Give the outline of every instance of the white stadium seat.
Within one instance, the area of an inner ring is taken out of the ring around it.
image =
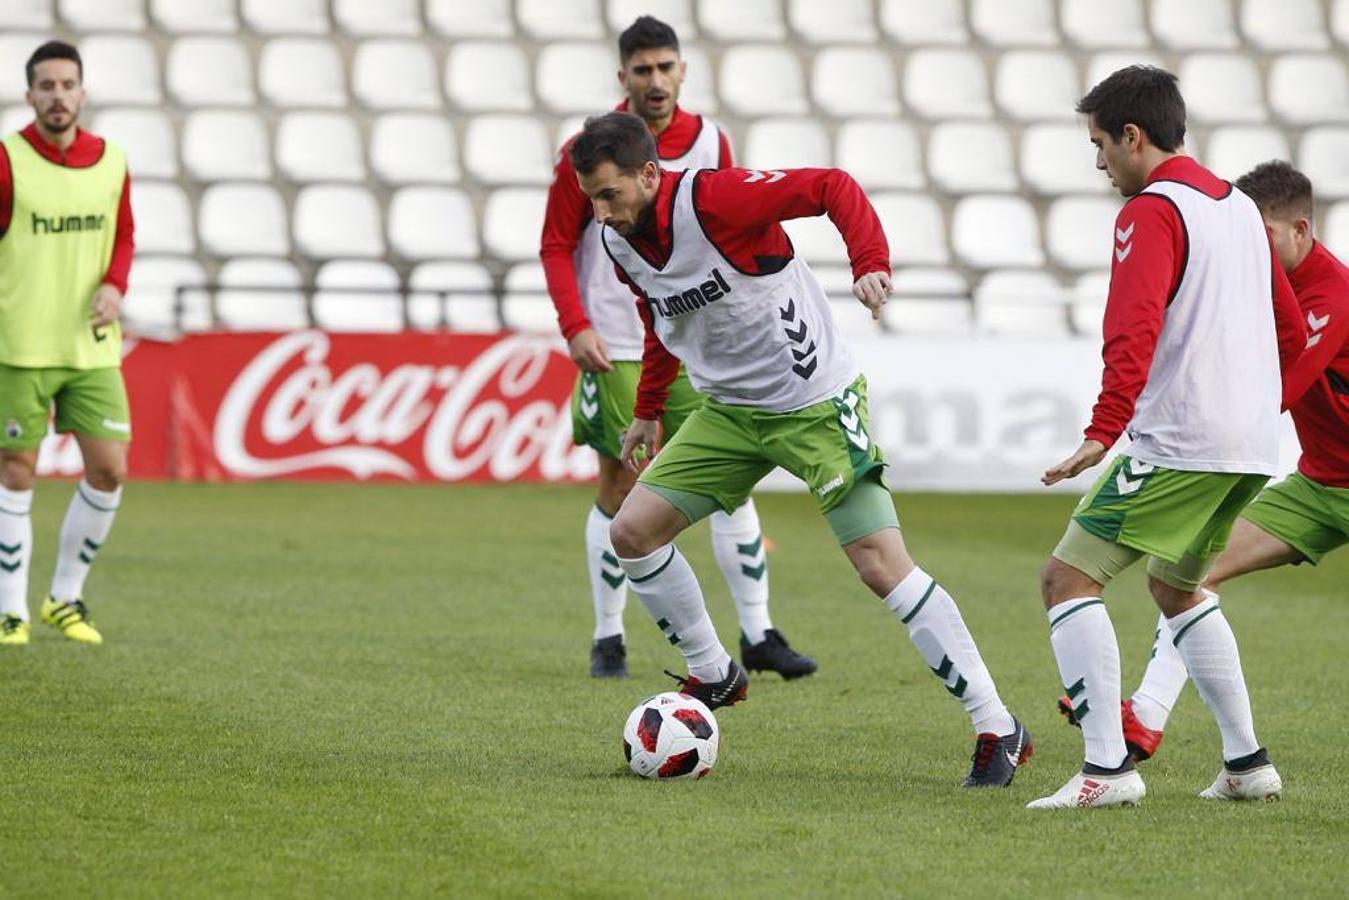
[[[1108,48],[1143,48],[1150,44],[1144,16],[1143,0],[1113,0],[1105,4],[1097,0],[1063,0],[1060,10],[1060,24],[1066,38],[1082,49],[1093,50]]]
[[[1201,123],[1260,122],[1268,118],[1262,94],[1263,84],[1254,60],[1249,55],[1237,53],[1194,53],[1184,58],[1179,71],[1180,87],[1190,118]]]
[[[79,49],[82,57],[85,85],[91,105],[158,105],[162,100],[158,60],[151,44],[144,37],[127,35],[95,35],[82,40]]]
[[[952,193],[967,193],[1014,190],[1017,186],[1011,143],[1005,128],[1001,124],[973,122],[947,122],[936,125],[931,132],[926,156],[929,175],[934,185],[941,190]]]
[[[693,7],[693,0],[607,0],[607,20],[610,30],[615,34],[619,34],[630,26],[640,15],[651,15],[673,27],[681,42],[690,41],[697,37],[698,32]]]
[[[952,242],[957,258],[964,264],[977,269],[1024,266],[1029,267],[1043,266],[1045,260],[1040,240],[1038,220],[1034,210],[1026,200],[1018,196],[983,195],[967,197],[959,201],[953,213],[952,228]]]
[[[908,47],[922,45],[963,45],[969,42],[969,33],[966,25],[963,0],[880,0],[880,22],[887,36],[902,46]]]
[[[475,0],[468,2],[461,0],[427,0],[426,5],[427,22],[435,32],[443,36],[457,39],[468,38],[510,38],[514,33],[514,20],[511,14],[511,0]]]
[[[944,220],[940,206],[929,196],[925,194],[882,193],[871,196],[872,202],[888,239],[891,262],[902,265],[931,266],[945,266],[949,260]]]
[[[504,111],[529,111],[533,105],[528,65],[522,50],[514,43],[466,41],[455,45],[450,49],[446,64],[445,89],[448,96],[460,109],[470,112],[499,110]]]
[[[1292,54],[1279,57],[1273,63],[1269,76],[1270,105],[1280,118],[1293,125],[1308,125],[1349,121],[1349,80],[1343,60],[1338,54]]]
[[[727,107],[737,114],[747,116],[778,115],[800,115],[807,111],[802,74],[797,57],[786,47],[766,45],[732,46],[723,54],[720,73],[721,96]]]
[[[234,0],[151,0],[150,7],[152,18],[159,27],[171,33],[235,33],[239,27]]]
[[[818,44],[872,42],[877,39],[877,32],[873,17],[871,0],[831,0],[824,2],[817,0],[788,0],[788,17],[794,33],[807,43]]]
[[[1066,269],[1081,271],[1099,267],[1108,262],[1111,252],[1114,224],[1121,205],[1119,201],[1101,197],[1067,197],[1056,200],[1049,209],[1045,225],[1049,256],[1054,263]]]
[[[1054,195],[1076,193],[1100,193],[1110,189],[1108,176],[1095,168],[1096,150],[1089,140],[1084,125],[1041,124],[1029,127],[1023,132],[1020,150],[1020,171],[1023,182],[1033,192],[1044,195]]]
[[[334,18],[338,27],[348,34],[360,36],[418,36],[422,31],[419,0],[332,0]]]
[[[125,151],[129,170],[135,178],[176,178],[179,172],[174,129],[165,114],[157,110],[133,108],[108,108],[99,113],[93,123],[93,132],[112,141]]]
[[[826,167],[831,164],[831,144],[827,133],[820,121],[810,118],[768,118],[753,122],[749,127],[745,144],[743,165],[750,168],[767,169]]]
[[[339,332],[394,332],[402,330],[404,325],[404,311],[398,273],[386,263],[372,260],[334,260],[321,265],[315,276],[316,291],[312,300],[315,323],[322,329]]]
[[[1071,302],[1070,321],[1074,330],[1079,333],[1094,336],[1100,336],[1102,332],[1104,311],[1108,295],[1111,274],[1109,270],[1100,270],[1081,275],[1073,286]]]
[[[1255,47],[1263,52],[1310,51],[1326,50],[1330,45],[1321,0],[1241,0],[1241,28],[1247,40]]]
[[[548,184],[551,180],[554,154],[544,125],[537,117],[507,114],[477,116],[470,121],[465,138],[465,164],[468,171],[479,183],[492,186],[508,184]]]
[[[995,47],[1035,46],[1046,47],[1058,44],[1059,40],[1055,27],[1054,0],[971,0],[970,24],[973,30],[984,42]]]
[[[38,33],[24,34],[20,33],[12,34],[0,31],[0,102],[9,103],[24,103],[27,89],[25,65],[33,50],[47,39],[45,35]]]
[[[405,109],[432,110],[440,108],[441,104],[436,63],[427,45],[419,41],[376,39],[362,42],[356,50],[352,67],[352,83],[354,96],[365,107],[375,110]]]
[[[912,125],[901,121],[880,119],[874,120],[859,119],[846,122],[838,131],[835,155],[836,165],[846,170],[867,190],[882,189],[918,190],[926,184],[918,137]]]
[[[1349,201],[1343,200],[1331,206],[1325,213],[1324,222],[1321,232],[1322,240],[1330,251],[1342,260],[1349,259]]]
[[[558,330],[556,312],[548,297],[545,279],[541,264],[535,260],[515,265],[506,273],[501,311],[504,324],[508,329],[528,333],[554,335]]]
[[[1333,36],[1340,46],[1349,48],[1349,0],[1332,0],[1330,23],[1330,29]]]
[[[1031,270],[1001,270],[987,273],[976,288],[973,294],[976,320],[980,330],[988,333],[1032,337],[1062,337],[1069,333],[1069,312],[1070,296],[1049,273]]]
[[[179,37],[174,43],[167,57],[166,74],[169,92],[179,104],[186,107],[219,106],[253,106],[256,102],[251,61],[244,45],[234,37],[216,36]]]
[[[786,36],[786,28],[782,18],[782,8],[779,0],[737,0],[729,3],[724,0],[698,0],[698,12],[701,29],[714,39],[732,44],[747,41],[782,41]]]
[[[316,185],[303,188],[297,196],[293,216],[293,231],[296,248],[301,254],[313,258],[351,257],[364,258],[379,257],[385,253],[385,245],[379,210],[374,198],[365,188],[348,185]]]
[[[1140,51],[1107,51],[1096,54],[1088,62],[1086,79],[1083,84],[1089,90],[1119,69],[1134,65],[1147,65],[1165,68],[1165,62],[1160,56],[1150,51],[1138,50]]]
[[[715,113],[719,108],[719,99],[715,86],[715,72],[710,60],[700,47],[692,46],[681,46],[681,56],[686,65],[685,80],[681,86],[680,103],[688,109],[703,113]]]
[[[999,107],[1011,118],[1019,121],[1076,120],[1075,106],[1081,95],[1078,69],[1070,57],[1060,51],[1007,51],[1000,58],[995,70],[995,95]]]
[[[480,252],[473,209],[469,197],[461,190],[450,187],[403,187],[392,195],[389,207],[389,240],[392,251],[403,259],[412,260],[474,258]]]
[[[483,212],[482,223],[483,240],[488,254],[506,261],[523,261],[537,257],[546,201],[546,191],[538,188],[503,188],[495,191],[489,196]]]
[[[54,0],[4,0],[0,5],[0,29],[7,30],[19,29],[48,30],[52,27],[54,20]]]
[[[326,0],[240,0],[242,15],[249,28],[264,35],[289,34],[326,34],[330,29]]]
[[[559,40],[596,39],[603,37],[605,32],[600,13],[601,0],[516,0],[515,16],[522,30],[534,38],[543,42]]]
[[[204,291],[184,291],[180,293],[179,288],[200,286],[206,283],[205,272],[195,259],[174,256],[158,257],[151,255],[143,256],[138,253],[133,264],[133,272],[122,310],[123,322],[129,333],[158,338],[172,338],[178,331],[178,308],[181,304],[183,330],[200,331],[210,328],[211,322],[208,297]]]
[[[184,165],[190,175],[199,181],[242,180],[266,180],[272,176],[271,151],[267,133],[259,116],[255,112],[227,110],[203,110],[190,113],[183,128],[182,151]]]
[[[1182,51],[1199,49],[1226,50],[1237,48],[1239,42],[1232,15],[1232,4],[1227,0],[1151,0],[1151,29],[1158,42],[1169,48]]]
[[[1299,147],[1298,168],[1311,180],[1317,198],[1335,199],[1349,197],[1349,129],[1341,127],[1318,127],[1305,131]]]
[[[253,255],[264,256],[285,256],[291,251],[285,206],[279,193],[270,184],[238,184],[215,184],[208,186],[202,195],[198,211],[198,224],[204,250],[214,256],[225,257]]]
[[[895,272],[892,279],[893,295],[883,309],[882,319],[889,331],[897,333],[956,336],[969,334],[973,327],[973,308],[968,285],[959,273],[951,269],[931,268],[905,268]]]
[[[453,183],[459,180],[460,170],[454,134],[449,120],[442,116],[422,113],[388,113],[375,120],[370,141],[370,166],[376,176],[386,184],[429,183]]]
[[[259,66],[260,92],[271,105],[286,108],[308,107],[339,108],[347,104],[344,73],[345,69],[334,45],[324,38],[274,38],[263,46]]]
[[[216,281],[222,287],[215,295],[215,307],[218,319],[225,328],[236,331],[285,331],[306,328],[309,324],[300,274],[292,263],[285,259],[240,257],[229,259],[220,266]]]
[[[138,251],[154,254],[189,254],[195,251],[196,243],[190,204],[182,188],[175,182],[140,180],[132,185],[131,196],[132,213],[135,223],[135,243]]]
[[[446,326],[455,331],[470,333],[492,333],[500,330],[502,326],[490,275],[481,265],[475,263],[438,261],[416,265],[409,278],[409,316],[414,327],[429,330]]]
[[[811,77],[811,93],[822,111],[832,116],[896,116],[900,109],[895,69],[888,53],[874,48],[829,47],[821,50],[815,57]]]
[[[904,100],[911,111],[926,119],[963,118],[983,118],[991,115],[992,109],[989,99],[987,74],[980,56],[970,51],[949,49],[919,49],[908,55],[904,69],[903,80]]]
[[[826,216],[815,216],[794,219],[784,222],[783,226],[790,238],[797,254],[813,267],[817,265],[847,265],[849,261],[846,246],[834,223]]]
[[[544,47],[538,58],[536,82],[538,94],[543,103],[555,112],[591,114],[609,109],[619,101],[621,93],[615,74],[616,68],[611,47],[600,43],[555,43]]]
[[[1282,130],[1264,126],[1229,126],[1214,129],[1210,134],[1202,160],[1205,166],[1223,179],[1234,180],[1247,172],[1259,163],[1274,159],[1291,159],[1287,137]]]
[[[565,144],[582,130],[586,116],[580,115],[565,118],[560,123],[555,135],[554,146],[560,151]]]
[[[357,182],[365,180],[361,141],[354,122],[346,113],[303,111],[287,113],[280,121],[276,139],[276,157],[279,170],[290,181],[301,184],[319,182]]]
[[[61,19],[74,30],[84,32],[107,31],[143,31],[146,26],[143,0],[60,0],[59,6]]]
[[[872,312],[852,295],[836,294],[829,297],[829,307],[831,316],[839,333],[846,339],[872,337],[882,333],[882,326],[873,316]],[[851,275],[845,270],[841,270],[842,274]]]
[[[26,106],[11,106],[5,108],[0,114],[0,135],[6,135],[12,132],[21,130],[34,120],[33,110]]]

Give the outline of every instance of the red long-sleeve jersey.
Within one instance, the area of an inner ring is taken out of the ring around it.
[[[1322,245],[1316,242],[1310,254],[1288,275],[1309,328],[1306,350],[1285,382],[1285,394],[1302,449],[1298,469],[1305,477],[1329,487],[1349,488],[1349,269]]]
[[[63,151],[43,138],[34,122],[19,132],[41,156],[55,164],[72,168],[86,168],[95,164],[101,159],[104,151],[104,140],[82,129],[78,129],[75,140],[67,150]],[[129,171],[124,181],[120,200],[113,251],[103,283],[112,285],[125,295],[134,249],[134,224],[130,202],[130,178]],[[0,238],[8,231],[13,212],[14,180],[7,150],[0,144]]]
[[[1117,240],[1103,328],[1103,357],[1105,365],[1101,391],[1084,436],[1110,447],[1116,442],[1133,416],[1136,402],[1146,384],[1168,305],[1179,287],[1186,264],[1188,249],[1185,227],[1175,207],[1164,197],[1142,192],[1130,199],[1120,211],[1115,224]],[[1305,336],[1296,297],[1271,247],[1275,320],[1282,368],[1286,378],[1293,363],[1302,352]],[[1216,199],[1225,196],[1232,186],[1203,168],[1190,157],[1176,156],[1155,167],[1147,183],[1165,179],[1184,183]],[[1128,234],[1121,244],[1119,234]]]
[[[574,136],[563,145],[555,164],[553,180],[548,193],[541,239],[540,256],[549,293],[557,312],[560,330],[566,339],[591,326],[580,295],[574,255],[586,226],[593,217],[592,205],[580,188],[568,153]],[[688,153],[703,127],[703,119],[676,106],[670,122],[662,132],[655,136],[658,155],[661,159],[676,159]],[[731,147],[724,132],[720,132],[720,169],[732,165]],[[627,112],[628,104],[625,100],[616,109]]]
[[[740,272],[755,275],[779,272],[795,255],[791,241],[780,223],[795,218],[828,215],[844,239],[855,279],[871,272],[890,272],[888,243],[879,219],[861,187],[844,170],[817,168],[781,170],[781,178],[737,167],[701,174],[694,206],[707,238],[726,261]],[[649,307],[639,289],[616,267],[619,278],[637,294],[639,311],[645,326],[643,365],[634,414],[637,419],[658,419],[680,363],[661,343],[654,332]],[[653,262],[668,261],[671,250],[671,206],[680,174],[665,171],[658,189],[651,230],[628,239],[636,249]]]

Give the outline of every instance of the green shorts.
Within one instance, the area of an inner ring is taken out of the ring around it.
[[[580,372],[572,393],[573,442],[578,445],[588,445],[602,455],[617,459],[621,454],[622,434],[631,425],[641,371],[641,361],[614,361],[612,371],[596,373]],[[662,419],[663,439],[668,440],[703,403],[705,397],[693,388],[682,368],[670,388]]]
[[[1322,485],[1296,472],[1282,481],[1266,488],[1242,513],[1242,517],[1295,549],[1314,565],[1327,553],[1349,542],[1349,489],[1335,488]]]
[[[129,441],[131,436],[129,404],[120,367],[108,367],[82,370],[63,368],[20,368],[0,365],[0,448],[7,450],[32,450],[37,448],[47,433],[49,419],[55,406],[55,430],[60,433],[75,433],[103,439]]]
[[[1179,589],[1194,590],[1201,584],[1215,556],[1225,547],[1237,516],[1269,479],[1263,475],[1179,471],[1153,466],[1121,454],[1109,463],[1099,479],[1078,504],[1065,535],[1052,555],[1104,584],[1143,555],[1150,555],[1149,574]]]

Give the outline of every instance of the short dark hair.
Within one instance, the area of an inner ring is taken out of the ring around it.
[[[1311,221],[1314,214],[1313,189],[1310,180],[1286,161],[1272,160],[1258,165],[1235,182],[1237,188],[1254,200],[1262,213],[1277,218],[1306,218]]]
[[[1126,124],[1135,124],[1159,150],[1171,152],[1183,145],[1186,128],[1186,107],[1178,88],[1176,76],[1158,67],[1141,65],[1134,65],[1116,71],[1099,83],[1077,103],[1076,112],[1093,117],[1096,127],[1106,132],[1117,142],[1121,139]]]
[[[648,14],[639,17],[619,35],[618,44],[621,65],[625,65],[632,55],[640,50],[671,48],[678,52],[680,48],[678,37],[674,29],[669,25]]]
[[[64,59],[74,61],[78,68],[81,81],[83,74],[81,57],[77,49],[71,44],[57,40],[51,40],[38,47],[29,58],[26,64],[26,75],[28,87],[32,88],[36,75],[36,66],[42,62],[54,59]]]
[[[569,157],[573,166],[580,175],[591,175],[604,161],[613,162],[622,173],[636,172],[647,162],[659,162],[655,142],[644,120],[630,113],[615,111],[587,119],[582,130],[570,146]]]

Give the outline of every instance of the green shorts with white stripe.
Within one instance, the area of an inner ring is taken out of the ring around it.
[[[621,453],[622,434],[631,425],[641,371],[641,361],[613,361],[611,371],[594,373],[580,372],[573,389],[571,406],[573,429],[573,442],[578,445],[588,445],[602,455],[617,458]],[[693,388],[682,368],[670,387],[661,422],[665,440],[680,429],[692,412],[702,406],[705,397]]]

